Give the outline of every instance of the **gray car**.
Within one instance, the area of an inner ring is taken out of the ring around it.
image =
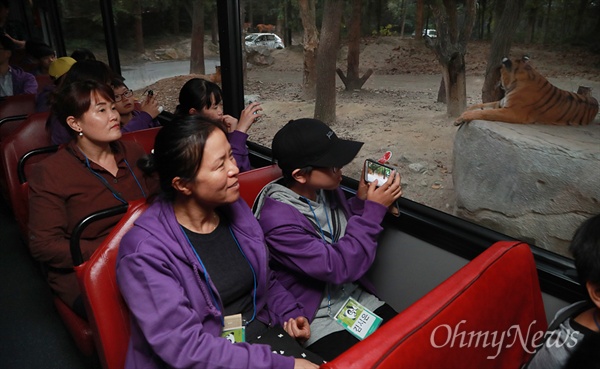
[[[247,48],[255,48],[259,46],[264,46],[270,49],[282,49],[285,47],[280,37],[273,33],[253,33],[245,36],[245,44]]]

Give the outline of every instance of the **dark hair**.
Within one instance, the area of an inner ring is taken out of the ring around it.
[[[171,124],[163,126],[157,134],[153,153],[140,159],[137,164],[147,175],[157,172],[163,196],[170,201],[174,200],[176,192],[171,183],[176,176],[188,181],[194,178],[200,167],[207,138],[215,129],[220,129],[226,134],[224,126],[207,121],[196,115],[182,117],[175,117]]]
[[[117,78],[117,74],[112,71],[108,65],[103,62],[95,60],[83,60],[75,63],[64,76],[64,78],[60,85],[66,85],[77,81],[92,80],[99,82],[99,83],[110,84],[114,78]]]
[[[10,8],[10,1],[8,0],[0,0],[0,7],[5,8]]]
[[[82,117],[85,112],[89,109],[91,104],[92,94],[106,99],[110,101],[114,101],[114,92],[108,85],[91,80],[79,81],[61,87],[55,96],[55,100],[52,106],[52,110],[59,120],[59,122],[65,126],[71,135],[75,136],[76,132],[69,127],[66,121],[68,116],[72,116],[78,119]]]
[[[113,78],[110,84],[111,84],[112,88],[115,89],[120,87],[124,87],[128,88],[128,87],[124,82],[124,78],[123,78],[119,76],[114,78]]]
[[[35,39],[31,39],[26,41],[25,48],[26,52],[30,55],[37,59],[40,59],[46,56],[51,55],[57,55],[54,49],[43,41]]]
[[[0,35],[0,43],[5,50],[14,51],[15,47],[14,43],[10,38],[5,35]]]
[[[222,92],[220,87],[216,84],[207,80],[198,78],[194,78],[187,81],[182,87],[179,94],[179,103],[175,110],[175,115],[182,116],[189,115],[189,110],[194,107],[197,111],[201,111],[205,108],[208,108],[212,106],[211,97],[214,97],[214,103],[219,104],[222,100]]]
[[[283,185],[287,187],[291,187],[296,181],[292,174],[293,170],[288,168],[282,168]],[[300,175],[309,175],[315,168],[311,166],[306,166],[308,167],[301,168],[297,174]]]
[[[96,58],[92,51],[86,48],[77,48],[72,52],[70,56],[77,61],[90,60],[96,60]]]
[[[587,281],[600,285],[600,213],[583,222],[576,231],[570,245],[569,250],[573,256],[579,280],[584,288]]]

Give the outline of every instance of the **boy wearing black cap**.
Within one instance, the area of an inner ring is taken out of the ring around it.
[[[341,168],[355,158],[363,143],[340,139],[326,124],[314,119],[291,120],[275,135],[272,145],[273,155],[283,172],[283,178],[264,187],[254,206],[254,212],[264,232],[271,255],[271,265],[280,281],[301,303],[311,324],[311,337],[304,345],[327,360],[331,360],[363,338],[380,324],[397,315],[391,307],[373,295],[373,285],[363,277],[375,258],[378,236],[382,230],[381,223],[387,210],[402,194],[399,175],[394,172],[392,180],[377,188],[376,181],[368,185],[362,175],[356,197],[347,200],[339,186],[342,179]],[[367,317],[368,325],[363,321],[358,333],[355,317]]]

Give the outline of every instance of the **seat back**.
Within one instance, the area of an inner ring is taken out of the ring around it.
[[[96,347],[103,369],[123,369],[130,335],[129,311],[120,293],[116,280],[116,263],[119,245],[122,237],[131,229],[135,221],[145,210],[148,206],[144,199],[130,202],[126,213],[87,262],[75,267],[83,295],[89,321],[91,326]]]
[[[255,200],[259,193],[265,185],[272,181],[281,177],[282,175],[281,169],[275,164],[269,166],[258,168],[238,174],[238,178],[240,189],[240,196],[245,200],[249,207],[252,207]]]
[[[35,78],[37,82],[38,86],[38,91],[37,89],[38,94],[48,85],[53,84],[54,82],[50,76],[46,74],[42,75],[36,75]]]
[[[45,147],[50,145],[50,137],[45,129],[45,125],[49,112],[32,114],[14,131],[0,142],[0,186],[3,196],[8,199],[21,230],[26,229],[27,195],[23,193],[22,181],[19,177],[19,161],[25,154],[34,149]],[[27,168],[25,168],[25,163],[23,163],[23,174],[26,174],[30,164],[39,161],[45,156],[37,156],[27,162]]]
[[[320,368],[457,368],[518,368],[527,361],[533,348],[547,328],[546,318],[534,260],[528,245],[520,242],[504,241],[493,245],[423,297],[365,339]]]
[[[33,113],[35,110],[35,104],[36,94],[21,94],[23,95],[8,96],[3,98],[0,102],[0,119],[5,118],[11,116],[27,114]]]
[[[27,115],[35,112],[35,102],[36,94],[24,94],[22,95],[9,96],[4,98],[0,101],[0,140],[2,140],[12,132],[21,123],[26,119]]]
[[[150,128],[136,131],[123,133],[122,140],[127,140],[136,142],[140,144],[144,149],[147,154],[150,154],[154,146],[154,142],[157,134],[161,127]]]

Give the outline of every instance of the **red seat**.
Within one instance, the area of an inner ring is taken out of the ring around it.
[[[55,83],[49,75],[36,75],[35,77],[38,84],[38,91],[37,89],[38,94],[48,85]]]
[[[116,261],[118,253],[118,249],[121,239],[133,225],[134,221],[143,213],[148,206],[145,199],[130,202],[127,212],[88,261],[75,267],[83,295],[88,317],[92,330],[92,334],[103,369],[123,369],[128,346],[130,332],[129,317],[129,311],[120,293],[116,280]]]
[[[45,129],[45,125],[49,112],[32,114],[14,131],[0,142],[0,151],[1,155],[0,160],[0,184],[3,196],[8,199],[21,230],[25,235],[27,228],[27,193],[23,193],[22,185],[23,181],[20,180],[18,170],[18,164],[23,155],[36,148],[45,147],[50,145],[50,137]],[[41,160],[42,156],[36,156],[36,158],[28,161],[27,168],[23,168],[23,174],[26,175],[30,164]]]
[[[154,143],[156,135],[161,127],[150,128],[136,131],[123,133],[122,138],[123,140],[127,140],[136,142],[140,144],[144,149],[147,154],[150,154],[154,147]]]
[[[0,140],[1,140],[14,130],[20,123],[24,121],[27,115],[35,112],[35,102],[36,94],[22,94],[24,95],[19,95],[4,97],[0,102]]]
[[[360,342],[332,361],[320,367],[329,369],[338,368],[443,368],[447,369],[490,368],[520,368],[529,358],[535,339],[540,339],[547,327],[546,318],[534,260],[528,244],[504,241],[493,245],[434,289],[364,340]]]
[[[238,175],[238,179],[240,187],[240,196],[245,200],[249,207],[252,207],[255,199],[264,186],[270,182],[283,176],[281,170],[276,164],[268,166],[259,168],[244,172]]]

